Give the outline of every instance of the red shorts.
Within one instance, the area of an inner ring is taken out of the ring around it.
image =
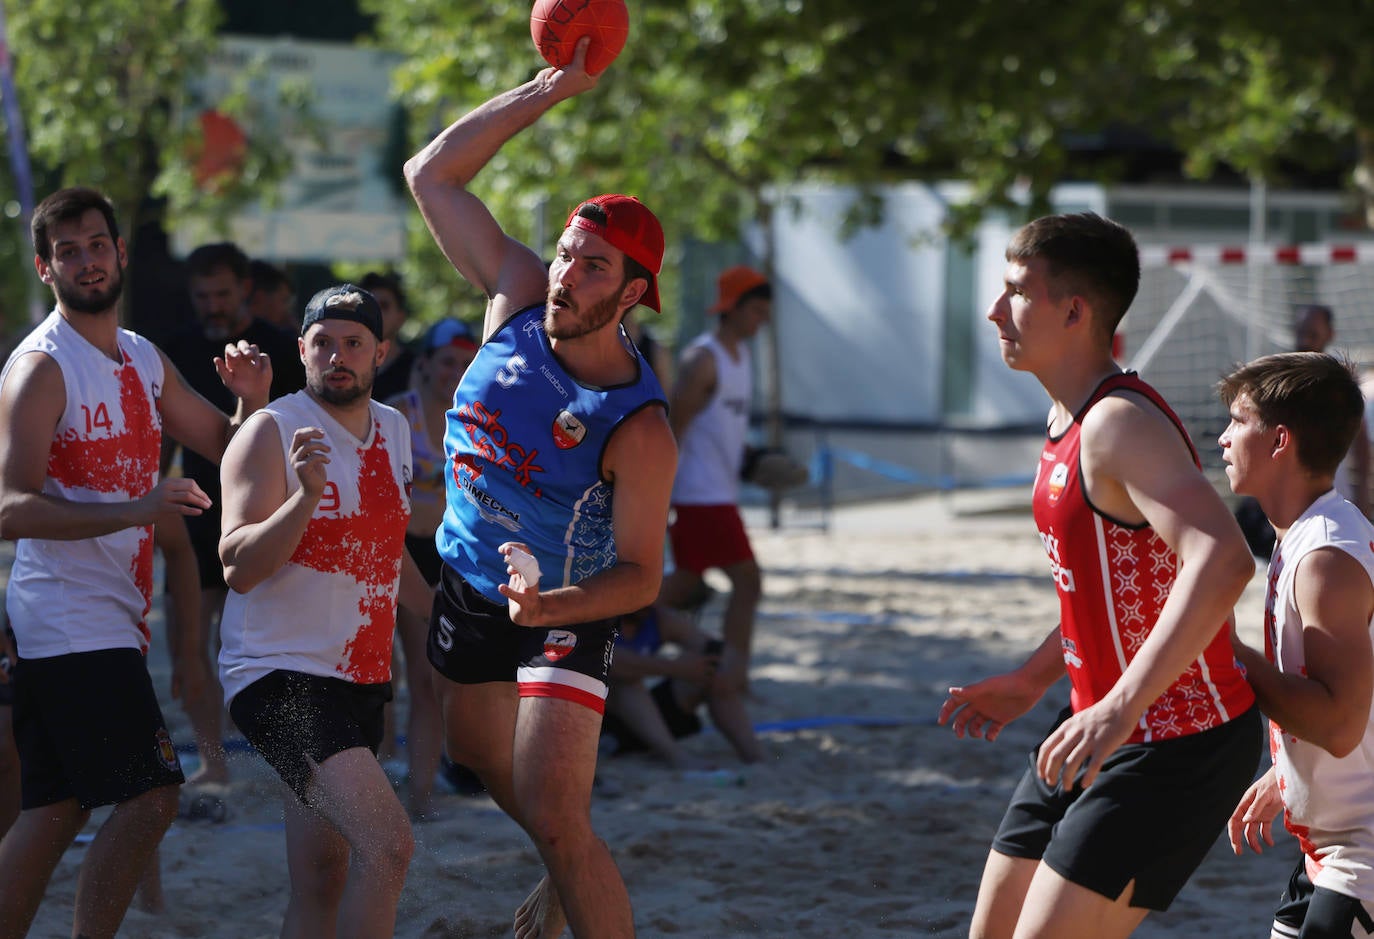
[[[673,505],[674,520],[668,530],[676,569],[688,570],[699,575],[711,568],[722,569],[741,562],[754,560],[754,556],[737,506],[733,504],[710,505]]]

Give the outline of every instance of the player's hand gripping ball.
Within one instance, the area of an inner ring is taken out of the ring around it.
[[[628,11],[624,0],[535,0],[530,23],[531,34],[538,51],[549,64],[557,68],[564,68],[572,62],[577,42],[584,36],[591,36],[585,63],[587,74],[598,75],[609,66],[624,47],[628,34],[629,22]]]

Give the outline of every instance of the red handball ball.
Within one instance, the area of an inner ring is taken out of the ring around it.
[[[593,75],[601,73],[613,62],[623,48],[628,37],[629,17],[624,0],[535,0],[530,23],[531,34],[538,51],[549,64],[561,69],[572,62],[577,42],[584,36],[590,35],[591,39],[586,58],[586,71]]]

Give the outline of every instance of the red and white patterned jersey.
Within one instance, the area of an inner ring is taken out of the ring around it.
[[[165,377],[161,355],[153,344],[133,332],[119,329],[117,341],[123,362],[118,363],[90,343],[55,310],[20,343],[4,367],[0,382],[23,355],[48,354],[61,368],[67,402],[49,449],[43,493],[72,502],[105,503],[128,502],[146,495],[158,483],[161,440],[161,391]],[[46,658],[70,653],[134,647],[146,652],[150,640],[146,617],[150,608],[153,580],[152,526],[142,526],[81,540],[19,539],[6,597],[7,609],[21,658]]]
[[[1370,714],[1362,742],[1349,754],[1339,759],[1320,746],[1285,733],[1279,725],[1270,721],[1270,744],[1280,792],[1286,811],[1285,824],[1301,845],[1312,884],[1366,901],[1374,900],[1374,750],[1374,714]],[[1311,551],[1332,546],[1354,557],[1374,583],[1374,528],[1357,508],[1332,489],[1318,499],[1289,527],[1271,559],[1266,592],[1265,617],[1266,656],[1285,674],[1306,674],[1302,619],[1297,607],[1294,586],[1300,561]]]
[[[1173,586],[1177,568],[1177,556],[1148,524],[1128,525],[1108,517],[1090,504],[1081,480],[1080,439],[1082,424],[1089,410],[1107,394],[1125,389],[1147,397],[1176,425],[1197,462],[1196,452],[1178,418],[1154,389],[1130,372],[1105,379],[1061,436],[1048,438],[1037,468],[1033,492],[1033,515],[1049,558],[1060,599],[1063,653],[1072,685],[1071,704],[1076,713],[1101,700],[1117,682],[1150,633]],[[1199,656],[1145,712],[1129,742],[1163,740],[1208,730],[1244,713],[1255,700],[1232,651],[1226,622],[1218,622],[1215,636]]]
[[[398,410],[372,401],[369,438],[360,442],[303,390],[272,401],[263,411],[275,423],[285,458],[297,428],[320,427],[330,448],[326,487],[299,543],[288,562],[247,593],[229,592],[222,615],[219,666],[226,702],[250,683],[278,668],[365,684],[389,681],[404,536],[409,521],[412,478],[409,426]],[[300,480],[287,465],[287,496],[300,489]]]

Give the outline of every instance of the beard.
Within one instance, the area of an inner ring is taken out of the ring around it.
[[[377,369],[373,368],[364,381],[362,377],[343,369],[339,369],[309,377],[307,382],[311,392],[323,402],[338,406],[348,405],[370,396],[375,380]],[[354,375],[355,385],[345,388],[335,388],[326,382],[327,377],[335,372],[342,372]]]
[[[617,316],[619,301],[619,291],[585,309],[585,316],[581,310],[570,307],[566,309],[573,321],[556,324],[553,310],[553,300],[558,299],[571,303],[570,294],[564,288],[558,287],[550,289],[547,300],[544,324],[546,333],[551,339],[570,340],[598,331],[613,321]]]
[[[101,290],[83,292],[73,283],[69,283],[59,278],[54,278],[52,282],[56,297],[63,307],[73,312],[92,315],[106,312],[117,304],[122,293],[123,281],[122,270],[117,267],[108,274],[107,282]]]

